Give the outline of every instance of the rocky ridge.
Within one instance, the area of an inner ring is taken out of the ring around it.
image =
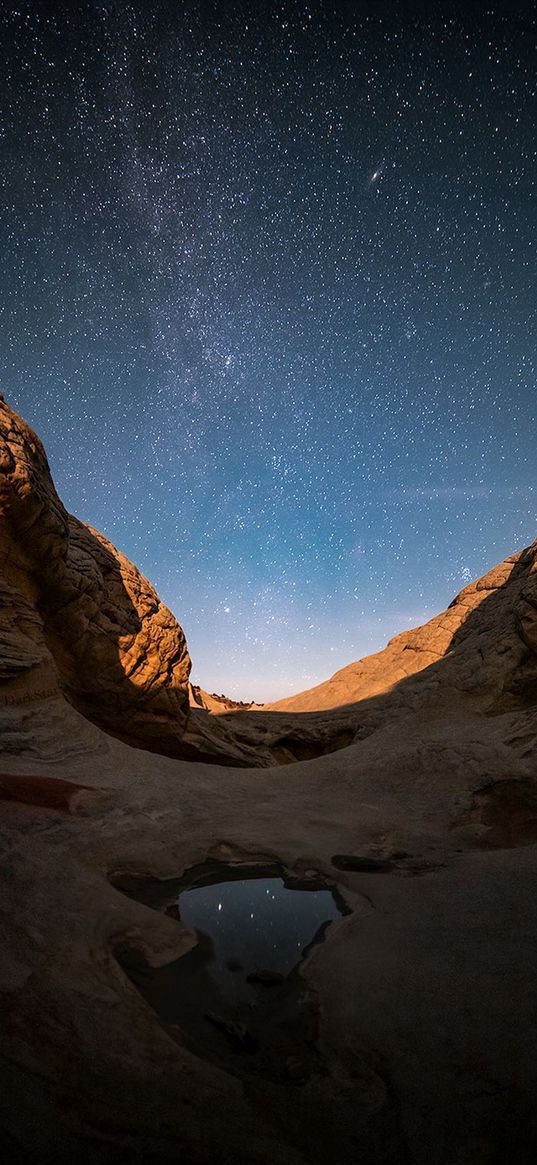
[[[235,740],[225,724],[206,725],[190,719],[189,678],[191,664],[183,630],[146,578],[107,538],[66,511],[55,490],[44,448],[34,431],[0,398],[0,584],[1,588],[0,643],[1,711],[4,737],[16,751],[32,750],[29,711],[45,699],[50,704],[48,722],[64,715],[72,724],[69,747],[85,738],[84,726],[61,706],[66,702],[89,721],[133,745],[169,755],[253,765],[271,763],[271,759]]]
[[[431,704],[458,696],[467,698],[473,706],[489,713],[527,708],[537,703],[537,545],[536,541],[528,548],[507,558],[480,578],[464,587],[446,610],[423,625],[395,636],[382,651],[342,668],[328,680],[313,688],[266,706],[274,711],[307,712],[340,708],[378,697],[402,705]]]

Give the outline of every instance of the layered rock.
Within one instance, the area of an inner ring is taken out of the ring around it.
[[[43,446],[36,434],[1,400],[0,405],[0,535],[3,597],[0,653],[3,663],[3,700],[26,698],[60,690],[81,713],[131,742],[174,752],[184,733],[188,716],[188,682],[190,663],[184,632],[144,576],[103,536],[67,513],[56,492]]]
[[[461,590],[448,608],[426,624],[395,636],[382,651],[344,667],[323,684],[267,706],[274,711],[309,712],[361,705],[362,719],[365,710],[362,703],[376,697],[385,697],[376,707],[376,714],[380,709],[443,705],[456,698],[466,698],[479,711],[497,712],[527,708],[537,703],[537,542],[528,548],[509,557],[482,577]]]
[[[4,748],[11,740],[11,751],[23,751],[25,732],[15,711],[63,698],[89,720],[131,744],[166,754],[242,765],[268,763],[234,740],[228,727],[188,726],[190,661],[184,632],[146,578],[102,534],[67,513],[55,490],[43,445],[27,424],[12,411],[0,398],[0,703]],[[69,723],[67,736],[82,729]]]

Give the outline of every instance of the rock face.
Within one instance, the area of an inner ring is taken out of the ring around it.
[[[424,625],[395,636],[382,651],[341,669],[327,681],[309,690],[267,706],[273,711],[310,712],[354,705],[379,697],[385,698],[378,707],[405,709],[442,704],[463,697],[475,710],[493,712],[527,709],[537,704],[537,542],[523,551],[511,556],[460,592],[446,610]]]
[[[0,645],[4,703],[60,690],[83,715],[132,743],[176,754],[187,723],[190,662],[184,633],[147,580],[105,537],[67,513],[56,492],[43,447],[36,435],[2,400],[0,404],[0,546],[3,600]]]
[[[11,410],[2,397],[0,403],[0,715],[4,749],[20,753],[28,745],[39,716],[33,712],[48,701],[47,723],[70,720],[65,700],[85,718],[128,743],[167,755],[252,766],[271,763],[271,757],[261,749],[255,752],[244,742],[237,742],[227,724],[189,722],[189,675],[191,665],[184,633],[146,578],[102,534],[67,513],[55,490],[43,445],[27,424]],[[66,734],[71,746],[88,747],[83,725],[72,718]],[[57,756],[59,731],[51,746]]]

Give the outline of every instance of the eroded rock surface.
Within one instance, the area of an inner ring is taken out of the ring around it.
[[[0,405],[0,557],[2,576],[2,619],[0,641],[4,701],[60,692],[84,715],[134,743],[173,752],[184,733],[188,715],[188,683],[190,661],[183,632],[148,581],[105,537],[68,514],[56,493],[43,446],[31,429],[1,400]]]
[[[486,574],[460,591],[448,608],[426,624],[393,637],[384,650],[344,667],[327,681],[313,688],[267,706],[274,710],[290,712],[319,711],[356,704],[372,697],[392,695],[391,703],[404,707],[437,703],[451,697],[467,697],[481,710],[497,711],[537,705],[537,542],[528,548],[509,557]]]
[[[146,578],[100,533],[68,513],[57,495],[41,441],[26,423],[1,398],[0,409],[0,717],[4,746],[12,751],[48,754],[43,732],[36,734],[38,717],[33,709],[49,701],[49,722],[62,715],[70,727],[65,734],[65,749],[91,747],[90,733],[64,706],[65,700],[85,718],[131,744],[165,754],[243,765],[271,764],[271,758],[235,741],[228,725],[189,723],[189,686],[190,660],[183,630]]]

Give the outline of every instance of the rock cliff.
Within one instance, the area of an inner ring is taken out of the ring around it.
[[[374,697],[386,697],[382,706],[437,705],[458,697],[467,699],[471,707],[488,712],[506,711],[529,707],[537,703],[537,542],[526,549],[507,558],[482,577],[462,589],[447,609],[426,624],[395,636],[382,651],[346,666],[320,685],[267,706],[273,711],[310,712],[354,705]]]
[[[267,763],[270,758],[251,753],[246,745],[235,742],[228,726],[189,724],[189,686],[190,660],[183,631],[146,578],[103,535],[66,512],[54,486],[44,449],[35,432],[0,398],[0,675],[1,687],[0,704],[4,744],[19,752],[33,735],[27,711],[44,701],[55,702],[57,714],[73,723],[66,736],[84,736],[83,727],[69,717],[69,709],[58,710],[58,701],[66,701],[87,719],[130,744],[168,755],[252,765]],[[21,727],[21,709],[25,710],[25,728]]]

